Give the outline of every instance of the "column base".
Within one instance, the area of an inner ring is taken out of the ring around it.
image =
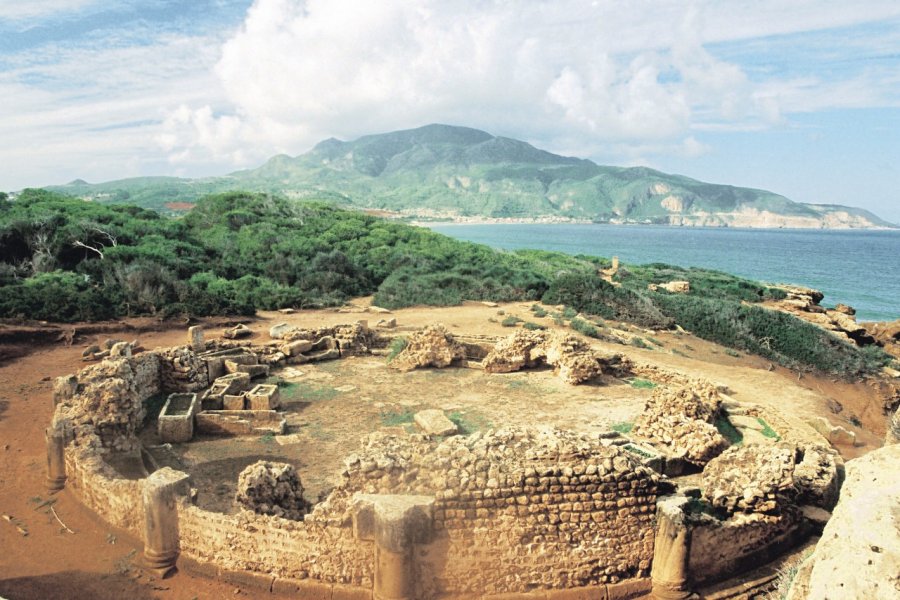
[[[154,552],[145,550],[143,561],[143,565],[145,569],[150,571],[160,578],[164,578],[171,573],[177,570],[176,563],[178,552],[171,552],[162,554],[158,554]]]
[[[48,491],[51,494],[59,491],[63,489],[67,480],[67,476],[63,475],[64,476],[52,477],[48,476],[45,480],[45,484]]]
[[[675,583],[652,581],[651,597],[655,600],[687,600],[695,596],[687,587],[685,583]]]

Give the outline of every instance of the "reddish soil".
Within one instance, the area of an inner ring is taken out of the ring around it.
[[[50,506],[44,484],[46,461],[43,431],[51,416],[52,379],[82,369],[81,349],[110,336],[130,340],[138,336],[145,349],[184,344],[186,323],[163,324],[146,319],[106,324],[66,325],[37,324],[0,326],[0,513],[13,519],[0,521],[0,596],[11,599],[195,599],[258,596],[260,592],[182,572],[160,581],[140,569],[141,546],[137,541],[97,520],[65,490],[54,496]],[[469,370],[456,373],[417,371],[405,381],[380,369],[377,357],[348,360],[345,371],[338,368],[343,361],[314,367],[299,366],[298,384],[334,390],[351,384],[359,387],[317,402],[298,402],[292,407],[291,428],[296,444],[282,446],[263,439],[252,442],[260,448],[244,448],[244,457],[231,455],[213,440],[196,445],[185,457],[201,464],[222,452],[220,467],[230,472],[249,455],[283,455],[301,461],[301,474],[311,493],[327,489],[329,472],[367,430],[391,425],[391,415],[432,404],[465,413],[472,422],[500,425],[503,420],[543,419],[552,414],[563,425],[576,427],[627,419],[636,409],[645,390],[635,390],[622,383],[563,390],[549,372],[534,372],[499,376],[488,385],[485,374]],[[600,342],[602,348],[727,385],[735,399],[772,404],[798,419],[819,414],[856,432],[864,445],[843,451],[848,458],[880,446],[885,421],[880,412],[880,397],[870,385],[841,383],[771,367],[763,358],[727,355],[724,349],[686,334],[633,331],[654,342],[653,350]],[[388,316],[363,311],[366,299],[353,308],[336,311],[303,311],[290,315],[267,312],[248,322],[256,342],[268,341],[267,328],[279,321],[315,326],[396,317],[402,331],[441,321],[453,332],[504,335],[512,331],[500,325],[500,311],[551,326],[550,318],[537,319],[521,303],[492,308],[475,302],[456,308],[418,308],[399,310]],[[217,493],[210,484],[205,502],[226,511],[231,487]],[[227,319],[205,321],[209,337],[217,337]],[[318,453],[320,469],[310,469],[310,453]],[[214,464],[204,478],[210,483],[216,475]],[[860,420],[866,429],[851,425],[850,417]],[[836,401],[843,407],[838,415],[832,411]],[[66,533],[56,516],[73,532]]]

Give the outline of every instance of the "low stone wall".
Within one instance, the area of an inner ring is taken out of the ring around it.
[[[594,586],[649,576],[655,533],[653,519],[656,509],[657,476],[619,448],[602,446],[598,440],[554,430],[536,431],[510,429],[466,438],[454,437],[441,441],[373,436],[363,454],[349,458],[342,492],[434,495],[434,540],[417,551],[417,597],[450,594],[521,592],[536,589]]]
[[[71,447],[66,450],[66,465],[67,485],[86,507],[112,525],[126,530],[139,539],[143,539],[143,514],[142,479],[133,480],[125,479],[103,460],[101,456],[91,449],[82,449]]]
[[[725,521],[718,522],[711,518],[705,523],[691,525],[691,536],[689,549],[688,570],[694,584],[717,581],[764,564],[791,546],[809,530],[803,528],[802,520],[795,510],[781,515],[766,515],[758,514],[736,515]]]
[[[317,523],[312,520],[299,522],[272,516],[259,515],[245,511],[235,515],[214,513],[189,504],[179,506],[179,521],[182,555],[202,563],[213,563],[223,569],[252,571],[286,578],[301,579],[310,578],[329,582],[371,587],[374,575],[374,543],[354,539],[350,528]]]

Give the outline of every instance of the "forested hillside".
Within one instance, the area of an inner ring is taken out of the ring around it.
[[[13,201],[0,197],[0,317],[60,321],[97,320],[136,315],[178,316],[227,314],[250,315],[260,308],[337,306],[353,296],[375,294],[375,303],[388,309],[420,304],[454,305],[466,300],[526,300],[565,305],[596,318],[623,321],[662,330],[679,324],[701,337],[787,363],[850,375],[873,369],[884,359],[878,352],[862,352],[814,326],[793,317],[750,305],[783,294],[779,289],[719,272],[656,264],[620,268],[614,285],[600,278],[597,271],[610,263],[602,258],[530,250],[506,252],[452,239],[425,229],[313,202],[294,202],[273,195],[237,192],[206,196],[187,215],[175,218],[133,206],[97,204],[42,190],[25,190]],[[685,295],[648,290],[648,284],[674,280],[689,280],[692,291]]]

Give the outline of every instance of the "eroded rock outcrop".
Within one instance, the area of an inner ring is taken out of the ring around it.
[[[847,598],[890,599],[900,597],[900,499],[900,471],[897,466],[900,461],[900,445],[890,445],[874,451],[860,458],[848,461],[846,465],[846,480],[841,490],[841,497],[811,557],[802,564],[786,596],[788,600],[839,599]]]
[[[442,368],[464,361],[466,357],[465,348],[452,337],[442,324],[428,326],[410,335],[405,348],[389,363],[389,367],[402,371],[409,371],[416,368],[431,367]]]
[[[673,387],[659,387],[654,390],[642,413],[635,422],[633,433],[644,436],[661,445],[668,447],[675,456],[683,457],[686,461],[698,465],[704,465],[728,447],[728,443],[712,423],[718,414],[721,402],[718,392],[711,384],[700,381],[693,381],[690,385]]]
[[[304,490],[299,476],[295,468],[290,464],[265,461],[260,461],[245,468],[239,475],[235,502],[242,507],[259,514],[271,515],[293,520],[300,520],[310,509],[310,503],[303,498]]]

